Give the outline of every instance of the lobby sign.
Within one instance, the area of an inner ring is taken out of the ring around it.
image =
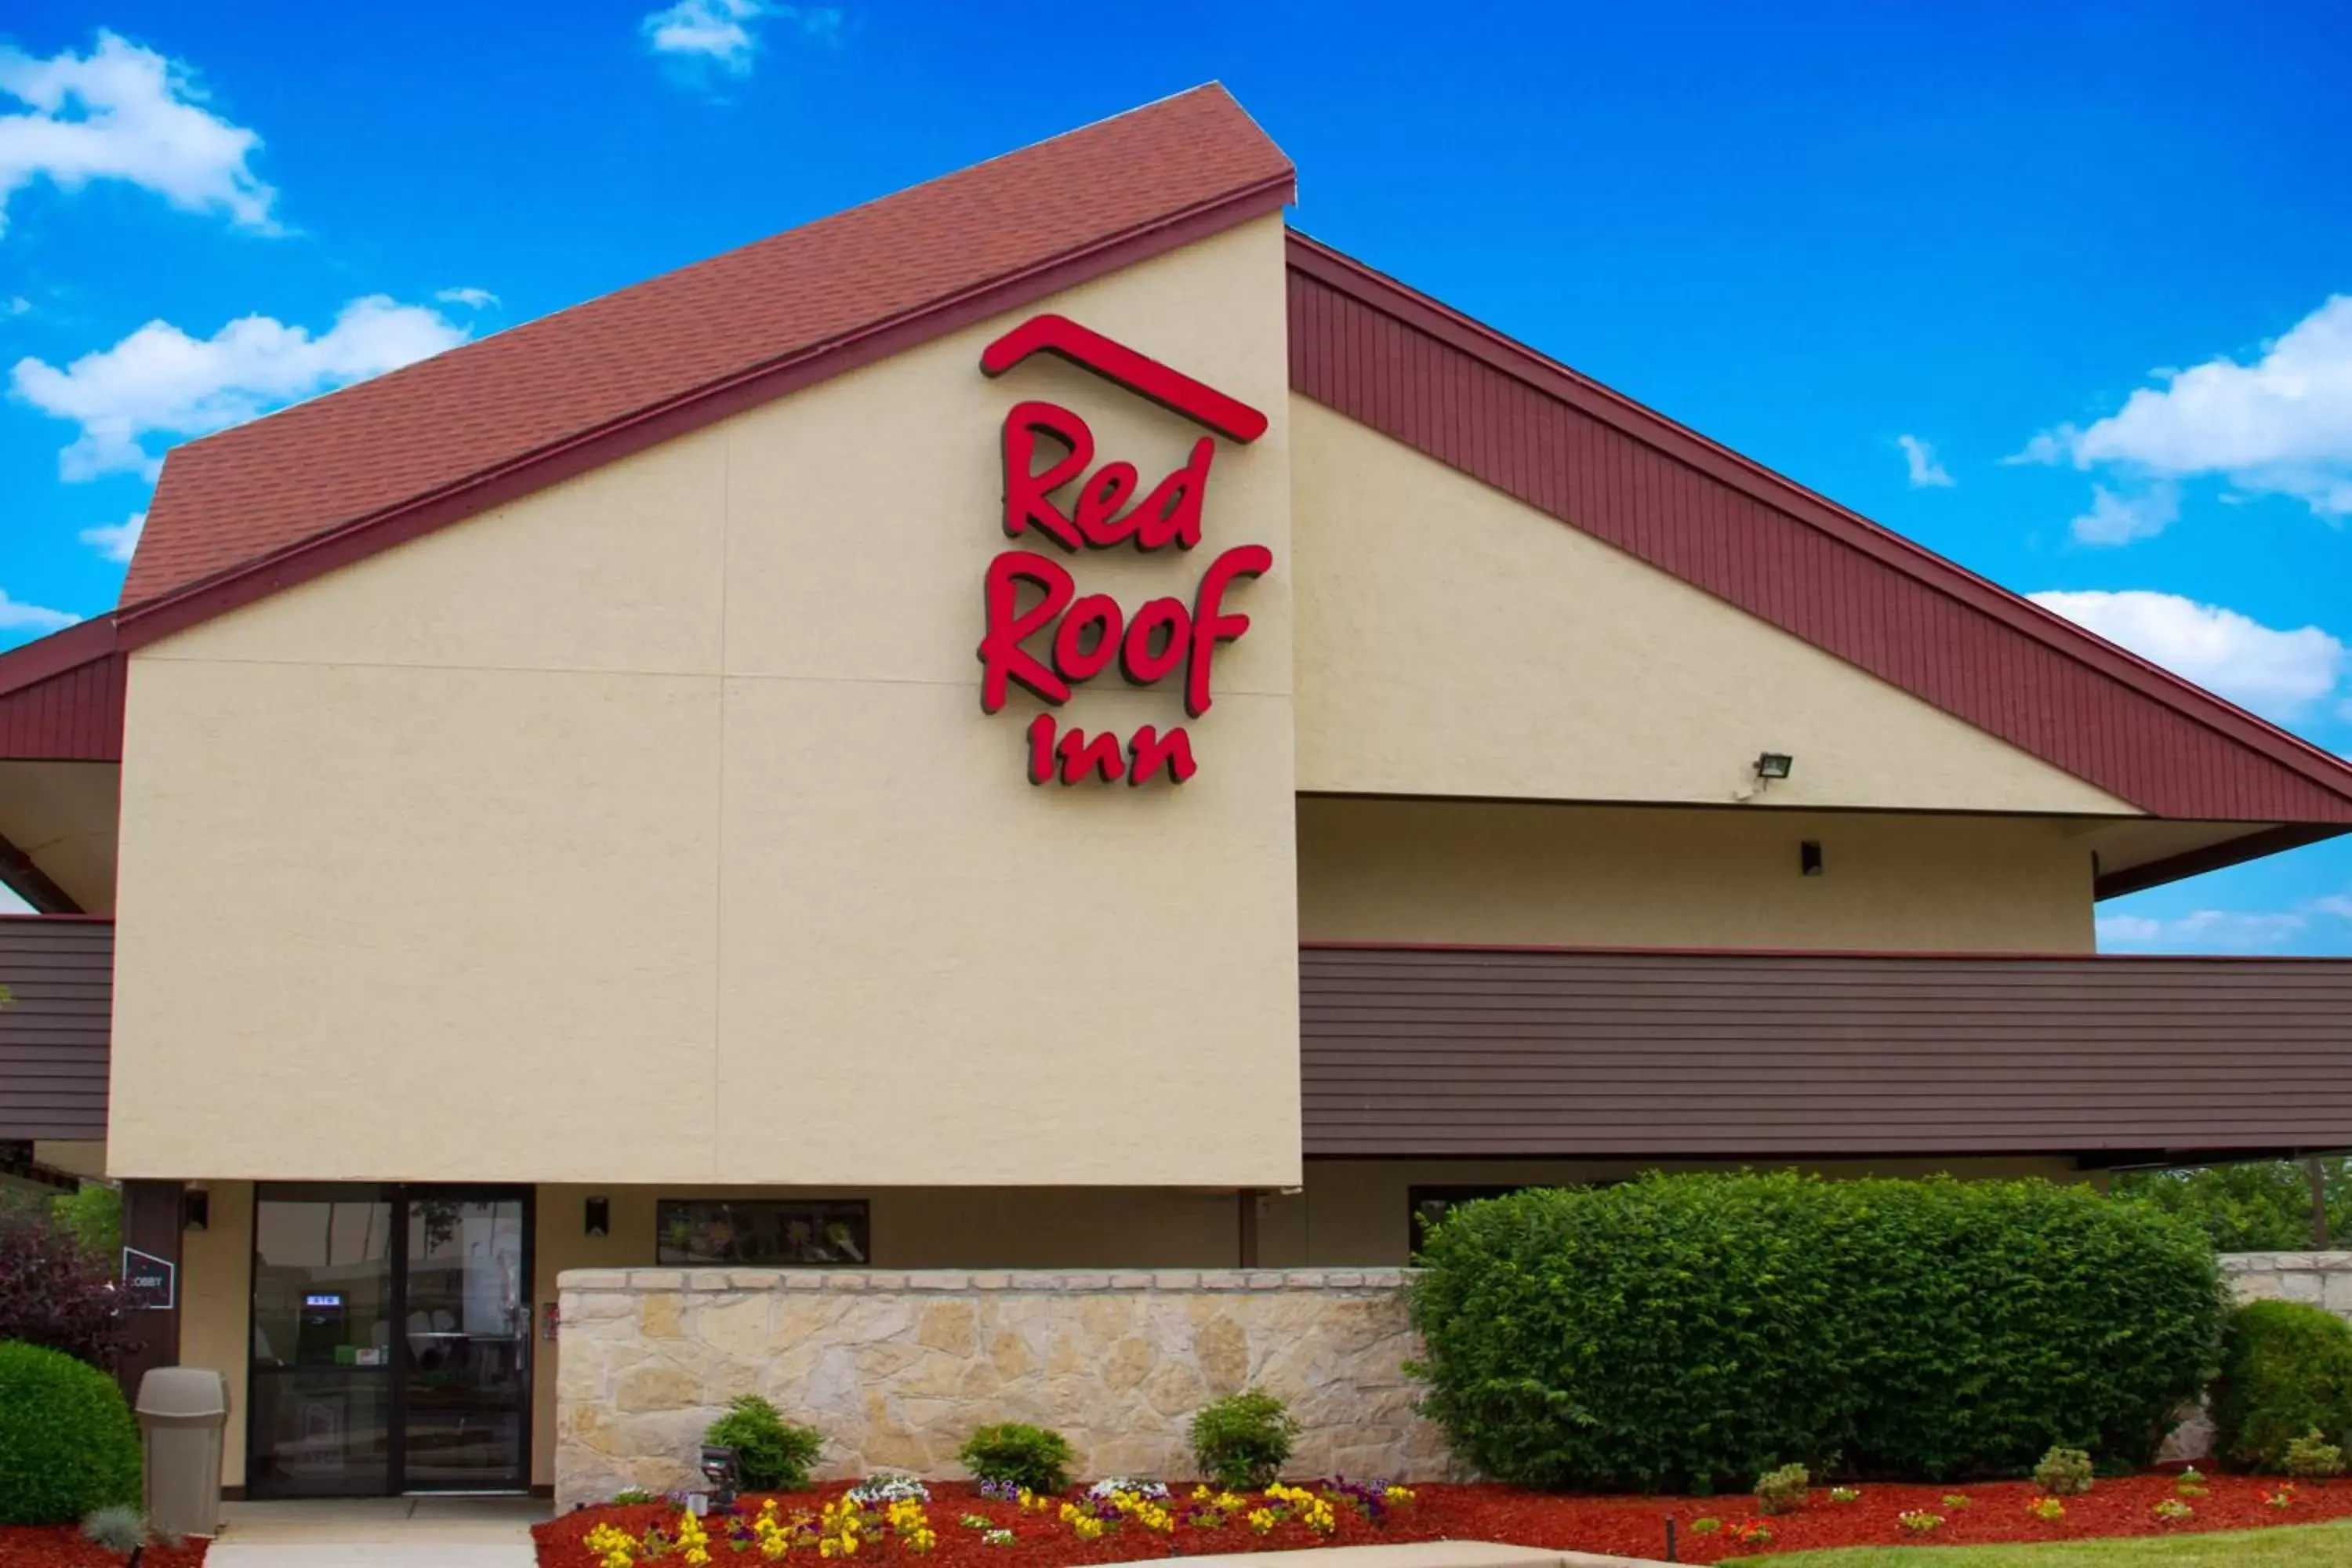
[[[995,378],[1038,353],[1062,358],[1207,428],[1181,464],[1146,490],[1136,465],[1118,458],[1099,464],[1093,431],[1078,414],[1055,403],[1032,400],[1014,404],[1002,423],[1003,529],[1008,538],[1076,556],[1096,549],[1190,552],[1202,543],[1204,509],[1218,435],[1244,445],[1265,433],[1266,416],[1160,363],[1055,314],[1034,317],[989,345],[980,362],[983,374]],[[1081,593],[1073,572],[1043,548],[1005,549],[989,563],[983,584],[982,708],[989,715],[1003,710],[1015,685],[1056,709],[1087,682],[1113,669],[1133,688],[1176,684],[1187,716],[1197,721],[1213,706],[1213,663],[1218,647],[1246,634],[1250,618],[1226,606],[1234,587],[1272,569],[1272,553],[1262,544],[1244,543],[1219,552],[1199,575],[1191,597],[1158,596],[1129,610],[1105,593]],[[1032,784],[1120,781],[1135,786],[1161,775],[1181,784],[1198,771],[1188,728],[1145,724],[1127,737],[1063,726],[1047,711],[1027,726],[1028,776]]]
[[[125,1246],[121,1254],[121,1284],[131,1310],[170,1310],[176,1306],[176,1266],[173,1261]]]

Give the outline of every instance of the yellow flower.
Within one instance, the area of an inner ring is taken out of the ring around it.
[[[1276,1519],[1273,1511],[1262,1508],[1250,1512],[1247,1521],[1252,1529],[1260,1535],[1268,1534],[1275,1526]]]

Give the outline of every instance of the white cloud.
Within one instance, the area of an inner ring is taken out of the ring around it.
[[[46,634],[76,623],[80,617],[73,614],[11,600],[5,591],[0,591],[0,632],[29,631],[37,634]]]
[[[24,104],[26,111],[0,116],[0,226],[9,197],[40,177],[68,192],[95,180],[120,180],[151,190],[184,211],[226,213],[237,225],[265,232],[278,232],[271,210],[277,193],[252,172],[248,159],[262,143],[258,134],[208,112],[185,68],[102,29],[89,55],[61,51],[47,60],[0,46],[0,91]]]
[[[62,369],[28,355],[14,366],[11,384],[16,396],[52,416],[79,422],[81,434],[59,454],[60,474],[69,481],[127,469],[154,477],[162,461],[142,445],[148,436],[186,437],[205,434],[247,420],[275,406],[360,381],[455,347],[469,334],[436,310],[376,295],[353,300],[343,308],[330,329],[318,334],[258,314],[232,321],[209,339],[196,340],[166,321],[149,321],[112,347],[82,356]]]
[[[809,37],[828,41],[837,40],[845,14],[837,7],[776,4],[770,0],[677,0],[676,4],[646,16],[639,26],[654,52],[710,66],[732,77],[748,76],[760,44],[758,25],[770,18],[793,25]]]
[[[110,561],[125,563],[131,561],[142,533],[147,513],[142,510],[118,524],[94,526],[81,531],[79,536],[81,542],[96,550]]]
[[[2120,946],[2155,950],[2252,952],[2276,950],[2326,921],[2352,921],[2352,896],[2331,895],[2306,901],[2285,910],[2254,911],[2201,909],[2167,919],[2131,914],[2099,916],[2095,921],[2101,949]]]
[[[0,315],[14,317],[21,316],[31,312],[34,308],[30,300],[21,296],[13,296],[0,302]]]
[[[1909,484],[1914,488],[1948,488],[1957,482],[1937,459],[1931,444],[1912,435],[1905,434],[1896,437],[1896,443],[1903,451],[1906,460]]]
[[[2252,912],[2204,909],[2174,918],[2162,920],[2133,915],[2100,916],[2095,921],[2097,938],[2102,948],[2112,945],[2208,951],[2252,952],[2274,950],[2305,931],[2310,923],[2307,915],[2297,911]]]
[[[2176,485],[2159,482],[2138,495],[2124,495],[2101,485],[2094,485],[2092,510],[2073,519],[2070,529],[2078,542],[2095,545],[2118,545],[2161,533],[2179,515],[2179,492]]]
[[[2352,517],[2352,295],[2334,295],[2248,363],[2221,356],[2187,369],[2153,372],[2162,385],[2136,389],[2118,410],[2082,429],[2064,425],[2036,436],[2013,461],[2070,462],[2084,470],[2104,466],[2159,476],[2222,475],[2243,491],[2291,495],[2325,518]]]
[[[2169,594],[2135,590],[2116,592],[2042,592],[2029,595],[2035,603],[2264,716],[2284,720],[2300,717],[2336,692],[2343,678],[2352,671],[2352,648],[2315,626],[2284,631],[2266,626],[2242,614]]]
[[[488,289],[468,287],[444,289],[436,291],[433,298],[439,302],[454,304],[476,310],[498,306],[500,302],[499,296]]]

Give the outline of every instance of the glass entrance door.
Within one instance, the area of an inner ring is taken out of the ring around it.
[[[518,1490],[527,1485],[531,1306],[528,1283],[524,1195],[412,1195],[404,1204],[406,1230],[401,1333],[403,1415],[400,1445],[404,1490]]]
[[[334,1185],[263,1185],[256,1196],[248,1490],[255,1498],[524,1489],[529,1485],[531,1330],[530,1189]]]

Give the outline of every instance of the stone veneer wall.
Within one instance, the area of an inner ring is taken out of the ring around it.
[[[1412,1410],[1418,1391],[1401,1368],[1418,1348],[1407,1322],[1401,1269],[1115,1272],[846,1272],[650,1269],[565,1271],[561,1277],[555,1491],[559,1509],[635,1486],[656,1491],[688,1485],[701,1433],[733,1396],[755,1392],[827,1436],[820,1478],[901,1469],[930,1477],[962,1476],[954,1452],[974,1426],[1011,1419],[1053,1426],[1073,1442],[1080,1475],[1182,1476],[1192,1470],[1185,1429],[1202,1403],[1255,1384],[1283,1398],[1304,1426],[1291,1466],[1296,1474],[1440,1479],[1448,1468],[1441,1434]]]
[[[2222,1256],[2221,1267],[2239,1300],[2285,1300],[2321,1306],[2352,1321],[2352,1251],[2309,1251],[2305,1252],[2231,1254]]]

